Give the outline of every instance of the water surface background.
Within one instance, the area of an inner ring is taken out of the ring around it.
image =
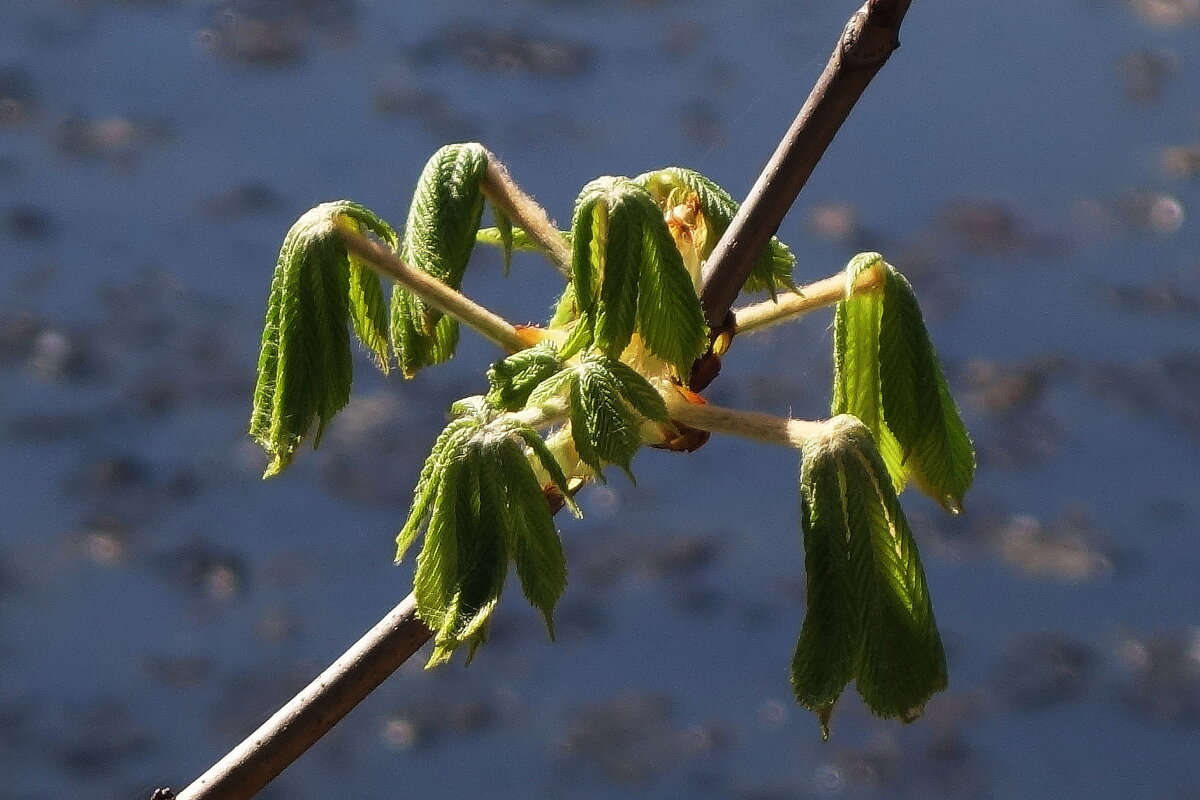
[[[270,796],[751,798],[864,797],[1182,798],[1200,795],[1200,491],[1200,10],[1189,0],[1016,0],[1004,4],[916,0],[898,50],[856,109],[780,231],[797,252],[799,281],[833,274],[857,251],[877,248],[913,280],[979,449],[980,473],[965,516],[950,521],[920,497],[906,497],[949,653],[952,684],[911,727],[873,719],[851,694],[839,705],[831,743],[790,699],[786,668],[804,610],[794,454],[716,439],[691,457],[648,451],[635,460],[636,487],[620,476],[583,494],[585,521],[561,520],[572,574],[553,645],[518,596],[508,598],[477,661],[426,672],[409,663],[270,790]],[[244,435],[268,278],[282,234],[300,213],[323,199],[355,198],[399,224],[424,159],[445,141],[482,140],[560,221],[587,180],[677,164],[699,169],[742,197],[819,72],[852,4],[805,2],[400,2],[333,0],[202,2],[0,2],[0,798],[134,798],[196,777],[408,592],[411,568],[390,561],[416,472],[451,400],[479,391],[492,350],[467,336],[455,362],[407,382],[376,377],[360,358],[354,398],[321,447],[272,482],[258,480],[264,460]],[[827,414],[829,316],[737,341],[709,397],[723,404],[808,417]],[[520,256],[506,281],[495,253],[477,254],[466,289],[515,321],[542,319],[558,288],[550,267]]]

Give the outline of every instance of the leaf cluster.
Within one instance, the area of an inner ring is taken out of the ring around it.
[[[457,416],[437,439],[418,480],[408,521],[397,536],[397,561],[402,559],[418,537],[423,536],[414,582],[418,614],[435,633],[435,647],[428,666],[445,662],[461,644],[468,646],[468,661],[486,637],[488,624],[503,588],[510,561],[514,566],[526,597],[542,614],[553,638],[553,610],[566,585],[565,559],[544,492],[529,459],[534,457],[550,477],[552,485],[576,512],[564,474],[537,431],[509,415],[499,415],[481,396],[456,403]]]
[[[587,184],[576,199],[570,231],[561,232],[571,249],[571,277],[546,328],[516,339],[530,345],[491,364],[486,394],[458,401],[421,471],[407,521],[397,536],[397,561],[421,540],[413,586],[419,615],[436,635],[431,667],[465,644],[469,660],[484,639],[511,566],[553,638],[553,611],[566,585],[566,564],[552,514],[564,503],[579,515],[572,494],[613,464],[631,476],[631,461],[642,444],[672,435],[665,397],[709,346],[696,286],[700,269],[739,208],[722,188],[689,169],[669,168],[630,178],[604,177]],[[950,511],[957,513],[975,472],[973,448],[946,383],[910,284],[876,253],[857,256],[846,268],[846,293],[835,310],[833,416],[803,448],[799,493],[809,603],[792,662],[792,683],[798,702],[818,713],[825,736],[834,704],[851,680],[873,712],[910,721],[946,682],[945,660],[917,550],[897,497],[910,480]],[[347,236],[371,235],[398,253],[403,262],[457,290],[479,240],[502,248],[506,271],[511,252],[540,246],[493,203],[495,228],[479,229],[494,165],[481,145],[460,143],[437,150],[422,173],[402,237],[373,212],[348,200],[320,205],[300,218],[285,238],[272,280],[249,432],[271,455],[267,476],[280,472],[315,425],[314,447],[330,419],[348,400],[352,377],[351,330],[385,373],[394,357],[406,377],[454,355],[459,323],[398,285],[388,310],[377,275],[347,245]],[[792,289],[793,254],[772,238],[746,284],[748,290]]]
[[[389,312],[378,276],[343,242],[342,233],[370,234],[403,255],[408,265],[458,289],[471,254],[484,203],[483,181],[490,154],[477,143],[444,146],[432,156],[422,173],[402,238],[384,219],[357,203],[342,201],[321,204],[303,215],[285,235],[272,282],[259,360],[250,433],[272,456],[265,475],[274,475],[286,466],[315,423],[314,447],[332,416],[348,402],[353,372],[348,328],[352,328],[378,367],[388,373],[393,355],[407,378],[423,367],[451,358],[458,340],[458,323],[398,285],[393,288]],[[501,242],[511,246],[511,229],[501,211],[496,212]]]
[[[563,349],[568,356],[590,345],[614,359],[621,358],[636,332],[647,350],[674,368],[676,375],[685,376],[707,345],[707,331],[694,285],[659,208],[647,191],[634,181],[621,177],[604,177],[587,184],[577,198],[571,226],[572,260],[571,298],[578,318],[573,333]]]
[[[662,396],[646,378],[623,362],[591,348],[569,362],[563,361],[552,344],[543,343],[493,363],[488,375],[491,388],[486,397],[488,403],[500,410],[515,411],[522,409],[564,409],[575,455],[596,479],[603,480],[602,468],[609,463],[618,466],[632,478],[631,459],[643,443],[642,426],[645,422],[668,424],[668,412]]]

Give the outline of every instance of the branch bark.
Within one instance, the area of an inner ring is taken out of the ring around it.
[[[848,21],[818,82],[710,258],[702,277],[701,301],[709,325],[715,332],[725,329],[732,306],[758,255],[762,252],[835,135],[872,78],[899,45],[898,31],[912,0],[868,0]],[[408,596],[331,666],[243,742],[176,796],[166,789],[156,790],[158,798],[177,796],[179,800],[249,800],[325,734],[429,639],[432,632],[416,617],[414,596]]]
[[[433,634],[416,615],[416,599],[410,594],[386,616],[304,689],[233,750],[176,796],[180,800],[249,800],[308,749],[423,645]]]

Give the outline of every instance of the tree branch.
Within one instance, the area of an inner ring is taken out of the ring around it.
[[[312,682],[232,751],[176,796],[180,800],[249,800],[308,749],[425,643],[432,634],[416,615],[416,599],[411,594]]]
[[[756,261],[864,89],[898,45],[898,30],[912,0],[868,0],[848,22],[821,77],[708,262],[702,277],[701,300],[709,326],[716,331],[724,329],[732,304]],[[424,644],[432,634],[416,616],[414,596],[407,597],[320,676],[230,753],[176,796],[181,800],[248,800],[291,764]],[[171,797],[170,790],[157,790],[157,797]],[[519,205],[516,197],[505,197],[509,205]],[[560,241],[553,240],[554,250],[561,248]]]
[[[912,0],[868,0],[849,20],[826,66],[811,93],[708,260],[702,274],[701,301],[709,327],[717,333],[727,328],[729,310],[758,258],[768,244],[815,167],[868,84],[899,45],[898,31]]]

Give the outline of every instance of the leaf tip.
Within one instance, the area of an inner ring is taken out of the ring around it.
[[[820,706],[816,711],[821,734],[822,741],[827,742],[830,737],[830,724],[833,708],[833,703]]]

